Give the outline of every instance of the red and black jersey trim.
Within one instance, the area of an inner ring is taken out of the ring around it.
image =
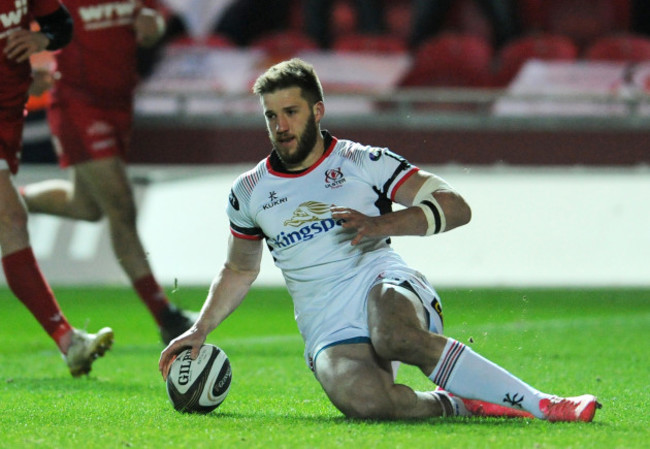
[[[249,240],[262,240],[264,237],[263,231],[259,228],[246,228],[240,227],[231,222],[230,224],[231,233],[236,237]]]

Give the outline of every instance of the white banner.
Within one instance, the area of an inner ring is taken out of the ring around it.
[[[505,97],[496,102],[493,111],[495,115],[506,116],[622,116],[630,114],[647,114],[650,110],[650,62],[638,64],[611,62],[554,62],[533,60],[526,63],[508,88],[506,93],[514,97],[529,97],[522,99]]]
[[[437,286],[650,286],[650,209],[644,206],[650,197],[650,170],[646,168],[606,169],[569,168],[461,168],[445,166],[426,168],[444,177],[465,196],[473,211],[472,222],[465,227],[433,237],[398,237],[393,239],[394,246],[412,266],[425,274]],[[139,212],[138,228],[156,275],[164,285],[208,285],[224,262],[229,231],[225,208],[231,183],[238,174],[251,167],[238,165],[207,167],[132,167],[131,174],[137,178],[146,178],[150,184],[137,184],[136,189]],[[29,219],[32,242],[42,269],[52,284],[126,284],[127,280],[111,253],[107,222],[85,223],[32,214]],[[63,174],[55,168],[40,169],[24,166],[19,173],[17,181],[21,184]],[[283,279],[265,250],[259,285],[282,285]]]

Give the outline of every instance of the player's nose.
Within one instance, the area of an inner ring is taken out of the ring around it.
[[[289,127],[287,118],[279,117],[278,118],[276,122],[276,132],[280,133],[288,131]]]

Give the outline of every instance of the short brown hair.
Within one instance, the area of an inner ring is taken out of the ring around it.
[[[312,105],[316,103],[324,100],[323,90],[319,79],[312,65],[298,58],[293,59],[281,62],[271,67],[257,79],[253,87],[253,92],[259,96],[269,93],[275,92],[276,90],[294,87],[300,87],[302,96]]]

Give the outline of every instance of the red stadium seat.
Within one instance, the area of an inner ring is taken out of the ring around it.
[[[461,87],[487,87],[490,82],[490,66],[493,54],[493,48],[485,39],[476,35],[466,34],[446,33],[427,40],[420,45],[415,54],[413,66],[401,82],[401,86],[438,86]]]
[[[584,48],[596,38],[614,32],[626,30],[629,23],[629,0],[546,0],[542,3],[543,29],[547,32],[554,34],[563,34],[571,38],[579,47]]]
[[[544,0],[519,0],[517,3],[517,10],[522,29],[524,33],[529,33],[542,31],[544,29],[543,4]]]
[[[387,33],[393,35],[402,39],[407,40],[411,30],[412,10],[411,0],[393,0],[389,2],[384,2],[384,6],[386,13],[386,19]]]
[[[613,35],[601,37],[593,42],[585,51],[585,59],[601,61],[626,61],[635,62],[650,61],[650,38],[629,34],[624,34],[620,35]]]
[[[273,56],[279,58],[288,58],[294,56],[299,52],[305,50],[314,50],[318,49],[317,43],[303,33],[293,30],[289,30],[262,36],[251,43],[250,47],[264,50]]]
[[[379,35],[357,34],[356,33],[342,36],[336,39],[331,47],[336,51],[349,52],[378,53],[401,53],[407,51],[407,46],[405,41],[397,37],[388,35]]]
[[[495,58],[496,64],[495,85],[500,86],[506,86],[514,78],[526,61],[531,59],[554,60],[576,60],[579,52],[578,48],[571,39],[565,36],[544,34],[534,34],[515,39],[500,49]]]

